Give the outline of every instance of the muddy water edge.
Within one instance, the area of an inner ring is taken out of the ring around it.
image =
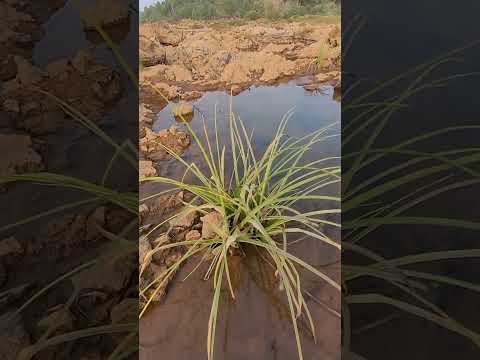
[[[216,359],[237,359],[288,360],[297,358],[297,348],[285,297],[263,256],[254,250],[245,257],[234,257],[232,260],[237,299],[231,300],[227,291],[223,292],[217,331]],[[260,155],[269,143],[279,123],[286,112],[293,108],[293,114],[286,131],[290,137],[298,137],[325,126],[333,124],[332,133],[340,134],[340,104],[336,99],[335,89],[330,85],[320,86],[316,92],[307,91],[303,86],[309,79],[300,78],[275,86],[253,86],[233,97],[225,91],[209,91],[193,103],[193,115],[189,117],[190,125],[204,140],[204,121],[209,135],[213,134],[215,113],[220,136],[225,139],[228,129],[228,118],[231,105],[233,111],[253,133],[254,150]],[[190,259],[170,282],[161,299],[140,321],[140,359],[157,359],[159,354],[177,359],[206,358],[207,326],[213,292],[211,282],[201,279],[207,268],[202,268],[184,281],[185,276],[190,273],[199,259]],[[326,308],[340,309],[339,297],[335,290],[304,272],[303,284],[308,294],[306,298],[316,325],[317,345],[313,341],[305,323],[300,323],[305,359],[339,359],[340,320]],[[291,252],[326,272],[336,280],[340,278],[339,252],[312,239],[292,245]],[[165,129],[176,128],[175,134],[186,132],[184,125],[178,122],[172,114],[173,103],[168,105],[162,104],[152,107],[157,111],[151,115],[151,129],[154,134],[165,133]],[[144,213],[143,226],[161,222],[169,213],[168,206],[175,207],[176,199],[171,196],[145,201],[150,212]],[[152,161],[153,171],[161,176],[181,177],[184,170],[175,160],[151,152],[147,161]],[[323,143],[316,145],[308,155],[306,161],[316,160],[320,156],[340,156],[340,137],[334,137]],[[204,166],[199,150],[195,143],[186,142],[181,156],[190,162]],[[147,183],[139,189],[141,199],[165,189]],[[332,239],[339,240],[339,230],[326,226],[325,231]],[[302,204],[304,210],[330,206],[325,203]],[[329,190],[332,194],[338,194],[340,189],[333,187]]]

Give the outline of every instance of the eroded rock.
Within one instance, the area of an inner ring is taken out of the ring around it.
[[[187,149],[191,142],[190,135],[184,131],[180,130],[175,126],[173,126],[168,129],[162,129],[158,134],[147,128],[145,128],[145,136],[140,141],[140,151],[148,158],[152,160],[165,160],[169,155],[165,147],[170,150],[180,155]]]
[[[183,213],[171,220],[170,223],[171,228],[175,228],[184,230],[189,228],[193,226],[195,222],[198,218],[198,212],[195,210],[191,210]]]
[[[232,85],[237,85],[239,89],[244,89],[253,84],[268,84],[277,82],[283,79],[308,74],[312,64],[321,54],[323,65],[318,71],[339,71],[340,47],[339,26],[327,24],[306,24],[299,22],[273,24],[249,22],[241,26],[222,25],[220,32],[218,23],[183,21],[175,23],[163,23],[142,24],[140,28],[141,37],[140,52],[144,57],[147,52],[153,59],[156,51],[162,52],[162,60],[141,71],[140,82],[144,84],[162,84],[164,88],[162,93],[170,99],[179,98],[184,99],[189,98],[193,92],[208,89],[230,89]]]

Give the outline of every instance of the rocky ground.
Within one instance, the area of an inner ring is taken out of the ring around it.
[[[237,94],[253,85],[265,84],[271,85],[309,74],[308,81],[303,84],[306,90],[315,91],[323,84],[328,83],[340,89],[340,25],[317,22],[273,22],[261,21],[236,23],[232,22],[198,22],[190,21],[144,24],[140,25],[140,59],[142,66],[140,77],[139,135],[140,139],[140,177],[165,175],[166,162],[170,157],[165,146],[180,155],[190,146],[192,140],[187,132],[174,126],[155,132],[151,129],[157,112],[167,105],[167,100],[181,100],[172,110],[173,115],[190,121],[194,109],[186,101],[200,97],[204,92],[214,90],[226,90]],[[202,232],[208,231],[198,215],[180,218],[181,227],[176,225],[177,219],[150,233],[153,227],[181,209],[184,202],[188,201],[188,194],[181,193],[154,198],[140,205],[141,232],[140,237],[140,290],[144,292],[140,302],[144,302],[154,293],[152,288],[147,290],[148,284],[165,273],[167,267],[183,254],[182,248],[172,248],[167,251],[154,251],[161,245],[203,236]],[[169,278],[156,293],[153,301],[161,301],[168,287]],[[140,192],[141,199],[153,194],[152,190],[141,185]]]
[[[140,76],[141,87],[146,96],[152,92],[151,83],[158,87],[168,99],[191,99],[201,96],[202,91],[224,89],[238,93],[254,84],[270,84],[307,74],[316,74],[316,83],[332,82],[335,86],[340,83],[340,27],[334,24],[297,22],[246,22],[239,25],[234,23],[181,21],[176,23],[161,23],[143,24],[140,28],[140,59],[143,66]]]

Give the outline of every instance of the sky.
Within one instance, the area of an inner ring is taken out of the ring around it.
[[[148,6],[158,1],[159,0],[140,0],[139,2],[140,8],[140,10],[143,10],[145,6]]]

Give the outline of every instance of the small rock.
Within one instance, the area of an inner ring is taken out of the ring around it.
[[[176,117],[185,117],[192,114],[194,110],[192,105],[184,101],[180,101],[179,105],[172,106],[172,114]]]
[[[201,218],[202,224],[203,222],[202,231],[202,237],[205,239],[209,239],[215,236],[217,233],[222,227],[223,217],[219,212],[215,211],[214,211],[207,214]]]
[[[195,210],[190,210],[176,217],[170,221],[170,226],[173,228],[177,228],[186,229],[192,227],[195,222],[198,218],[198,212]]]
[[[153,163],[152,161],[144,160],[140,160],[139,163],[139,171],[140,177],[152,177],[157,175],[157,172],[153,165]]]
[[[0,258],[6,256],[18,255],[23,253],[23,249],[21,245],[18,241],[18,240],[13,237],[10,237],[5,239],[0,242]]]
[[[201,234],[198,230],[191,230],[193,231],[189,231],[185,236],[185,240],[188,241],[193,241],[198,240],[200,239],[202,235]]]

